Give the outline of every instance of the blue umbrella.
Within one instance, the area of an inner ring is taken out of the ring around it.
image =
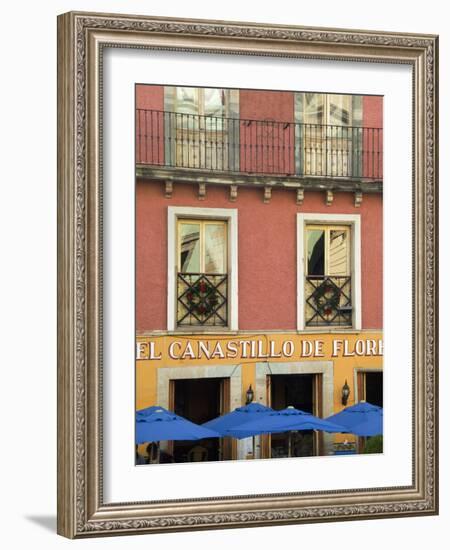
[[[145,418],[152,414],[156,411],[162,411],[166,412],[175,416],[179,416],[175,413],[170,411],[161,406],[160,406],[154,405],[156,406],[152,406],[136,411],[136,419],[140,419]],[[181,418],[183,417],[178,417]]]
[[[232,430],[236,437],[247,437],[251,435],[309,430],[319,430],[334,433],[343,432],[347,432],[347,429],[340,425],[319,418],[309,413],[296,409],[293,407],[289,407],[282,410],[269,413],[255,420],[248,422]],[[289,434],[289,457],[291,454],[291,438]]]
[[[239,438],[247,437],[234,432],[234,428],[238,427],[245,423],[259,418],[271,412],[274,412],[272,408],[266,406],[261,404],[252,402],[252,403],[239,407],[232,411],[216,418],[203,424],[203,426],[218,432],[223,436],[229,436]],[[255,440],[253,436],[252,446],[253,450],[253,456],[255,459]]]
[[[328,421],[338,423],[346,427],[349,432],[359,436],[367,437],[382,434],[383,432],[383,408],[363,401],[361,402],[346,408],[340,412],[327,418]]]
[[[261,404],[253,402],[245,406],[239,407],[232,411],[207,422],[201,425],[204,427],[215,430],[224,436],[230,436],[239,438],[246,437],[239,434],[235,434],[234,429],[249,421],[258,419],[267,414],[274,411],[271,408]]]
[[[220,437],[220,434],[212,430],[205,428],[187,420],[158,406],[154,411],[146,415],[136,413],[136,444],[140,444],[148,442],[158,442],[162,440],[196,440],[214,437]]]

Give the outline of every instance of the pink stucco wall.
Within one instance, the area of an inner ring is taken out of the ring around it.
[[[288,174],[295,174],[295,159],[294,154],[295,138],[293,125],[282,124],[294,122],[294,93],[287,91],[239,90],[239,115],[242,120],[239,125],[239,149],[240,171],[245,172]],[[137,137],[136,158],[138,163],[157,165],[164,165],[164,87],[155,85],[136,85],[136,131]],[[382,156],[383,142],[382,128],[383,124],[382,96],[363,96],[363,116],[361,134],[353,133],[354,137],[361,136],[362,152],[356,153],[362,156],[362,177],[369,178],[382,179],[383,160]]]
[[[294,158],[294,129],[292,125],[286,127],[279,123],[294,122],[294,93],[283,91],[239,90],[239,110],[240,118],[250,121],[240,123],[240,170],[246,172],[293,174],[295,169]],[[262,124],[254,121],[267,121]]]
[[[135,89],[136,107],[136,162],[140,163],[164,165],[164,121],[163,117],[164,103],[164,86],[151,85],[153,86],[137,84]]]
[[[332,207],[326,207],[323,192],[306,192],[303,206],[296,205],[294,191],[274,190],[269,204],[263,204],[262,190],[239,188],[237,202],[229,202],[227,188],[208,186],[205,201],[198,201],[196,186],[176,182],[172,199],[165,199],[163,183],[143,180],[137,182],[136,191],[136,327],[139,332],[167,329],[167,206],[188,206],[238,209],[239,282],[239,329],[246,330],[296,329],[296,216],[297,212],[320,213],[356,213],[361,215],[362,247],[362,318],[363,328],[382,328],[382,197],[378,194],[365,194],[360,208],[354,207],[354,195],[350,193],[336,193]]]
[[[370,130],[365,130],[363,134],[363,177],[382,179],[383,173],[383,158],[382,154],[383,150],[383,96],[363,96],[363,115],[362,126]]]

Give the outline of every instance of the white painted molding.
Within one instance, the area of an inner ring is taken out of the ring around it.
[[[229,324],[228,329],[234,331],[238,331],[238,210],[225,208],[181,207],[168,207],[168,262],[167,285],[167,330],[172,331],[176,330],[176,283],[177,261],[176,230],[177,220],[181,218],[214,219],[228,221],[228,256],[229,298],[228,306],[229,308],[228,316]],[[214,327],[216,331],[218,327]]]
[[[352,320],[352,330],[361,330],[362,326],[361,275],[361,218],[359,214],[308,213],[297,213],[297,330],[301,331],[305,331],[304,286],[305,260],[304,239],[305,226],[313,224],[344,224],[351,225],[352,229],[352,256],[351,260],[352,290],[352,301],[353,307]]]

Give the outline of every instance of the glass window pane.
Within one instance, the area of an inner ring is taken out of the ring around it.
[[[204,89],[204,110],[206,126],[206,130],[216,131],[222,131],[224,112],[224,91],[220,89]]]
[[[205,108],[205,115],[223,116],[224,108],[224,91],[220,89],[210,89],[204,88]]]
[[[329,262],[329,271],[328,275],[333,276],[349,276],[349,231],[345,229],[340,230],[330,230],[330,237]]]
[[[334,125],[340,125],[346,126],[351,125],[351,106],[352,96],[348,95],[329,95],[329,124]]]
[[[323,124],[324,106],[324,98],[323,94],[309,93],[305,93],[304,102],[304,123],[309,124]]]
[[[227,249],[226,240],[226,224],[205,224],[205,273],[211,273],[226,274],[226,253]]]
[[[198,128],[198,116],[199,112],[198,93],[198,88],[178,87],[176,89],[176,124],[179,129],[185,129],[194,130]]]
[[[307,231],[307,243],[308,265],[308,275],[324,275],[325,263],[325,253],[324,246],[325,242],[324,235],[324,231],[319,229],[311,229]]]
[[[180,87],[176,87],[176,108],[177,112],[192,114],[198,114],[198,89],[194,88]]]
[[[180,272],[185,273],[200,273],[200,224],[188,223],[179,223],[180,255]]]

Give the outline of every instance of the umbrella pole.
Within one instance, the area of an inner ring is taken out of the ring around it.
[[[288,440],[288,457],[291,457],[292,438],[292,433],[293,432],[289,431]]]
[[[159,465],[160,461],[160,441],[158,441],[157,444],[157,462]]]
[[[257,458],[256,457],[255,455],[256,449],[256,445],[255,436],[252,436],[252,447],[253,459]]]

